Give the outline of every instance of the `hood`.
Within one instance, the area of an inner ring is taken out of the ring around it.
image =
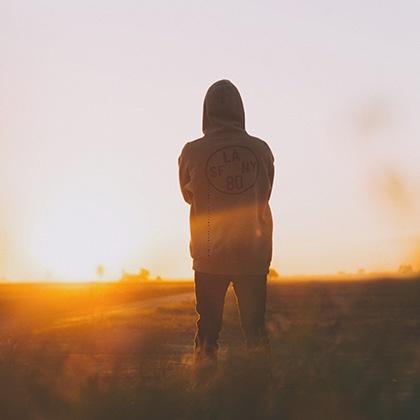
[[[213,130],[234,129],[245,130],[245,117],[243,103],[239,92],[235,85],[228,80],[220,80],[211,85],[208,90],[204,99],[203,112],[202,128],[204,135]]]

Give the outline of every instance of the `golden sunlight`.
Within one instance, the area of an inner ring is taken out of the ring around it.
[[[66,281],[88,281],[96,278],[96,267],[101,264],[105,265],[104,278],[115,278],[120,275],[125,261],[135,246],[133,240],[130,236],[130,226],[123,213],[119,214],[118,207],[109,202],[106,206],[95,205],[81,197],[77,200],[71,200],[50,206],[48,213],[42,215],[33,228],[30,252],[37,262],[44,267],[47,273],[54,278]]]

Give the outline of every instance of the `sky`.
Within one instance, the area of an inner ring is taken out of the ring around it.
[[[371,271],[396,270],[402,262],[420,270],[420,54],[419,2],[413,1],[236,1],[186,1],[26,0],[0,0],[0,278],[15,280],[59,279],[66,280],[93,279],[98,265],[104,264],[106,278],[117,278],[123,269],[132,273],[145,266],[155,275],[174,278],[192,277],[189,249],[188,206],[182,201],[178,186],[177,159],[184,143],[201,136],[202,102],[207,89],[217,79],[228,78],[240,89],[246,109],[246,131],[267,141],[275,156],[276,177],[271,202],[274,221],[273,266],[282,274],[354,272],[361,268]]]

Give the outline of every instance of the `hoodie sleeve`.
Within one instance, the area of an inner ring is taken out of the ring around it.
[[[268,198],[270,198],[274,180],[274,175],[275,171],[274,166],[274,157],[270,148],[267,143],[265,143],[267,147],[268,151],[268,173],[270,185],[269,195]]]
[[[192,188],[190,174],[188,166],[187,152],[187,148],[188,144],[186,144],[183,149],[178,159],[179,173],[179,181],[182,195],[184,199],[188,204],[192,204],[192,196],[193,198]]]

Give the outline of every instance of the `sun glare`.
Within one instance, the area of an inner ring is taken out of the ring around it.
[[[64,281],[90,281],[98,278],[96,270],[99,265],[104,265],[104,280],[119,277],[125,261],[133,249],[133,244],[130,240],[130,225],[127,221],[124,214],[118,214],[118,208],[111,203],[105,207],[97,206],[82,200],[72,200],[53,207],[35,225],[32,237],[31,252],[37,263],[41,265],[52,279]]]

